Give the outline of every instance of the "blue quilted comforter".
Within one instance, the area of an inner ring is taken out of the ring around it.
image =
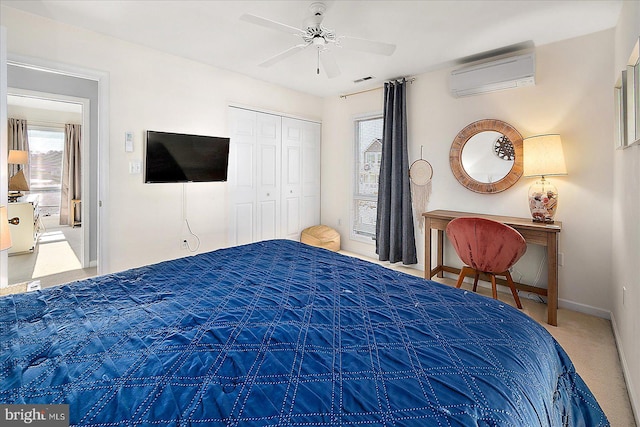
[[[71,424],[87,426],[339,426],[607,426],[608,420],[560,345],[540,326],[519,311],[494,300],[296,242],[275,240],[230,248],[117,273],[32,293],[0,297],[0,403],[68,403]]]

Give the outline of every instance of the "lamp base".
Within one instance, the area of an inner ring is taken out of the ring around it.
[[[542,177],[541,181],[537,181],[530,186],[528,196],[530,210],[533,222],[553,223],[558,201],[558,193],[556,187],[551,184]]]
[[[8,195],[8,202],[16,202],[19,198],[23,196],[24,194],[20,192],[9,192]]]

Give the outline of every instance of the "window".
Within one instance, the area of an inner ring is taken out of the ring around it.
[[[30,193],[40,195],[40,206],[42,214],[46,216],[59,214],[61,196],[62,168],[64,145],[64,129],[49,127],[36,127],[28,130],[30,161]]]
[[[363,238],[372,241],[375,237],[379,175],[382,153],[382,143],[383,121],[382,116],[370,116],[370,117],[355,119],[355,163],[352,229],[353,236]]]

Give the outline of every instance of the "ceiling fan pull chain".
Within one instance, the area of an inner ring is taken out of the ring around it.
[[[320,73],[320,68],[319,70],[320,63],[319,58],[320,60],[320,49],[317,49],[317,75],[321,74]]]

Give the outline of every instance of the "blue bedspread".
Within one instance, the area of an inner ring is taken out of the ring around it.
[[[296,242],[276,240],[215,251],[31,293],[0,297],[0,403],[69,403],[72,425],[101,426],[324,426],[351,425],[374,426],[607,426],[607,418],[562,349],[544,328],[516,309],[494,300]]]

